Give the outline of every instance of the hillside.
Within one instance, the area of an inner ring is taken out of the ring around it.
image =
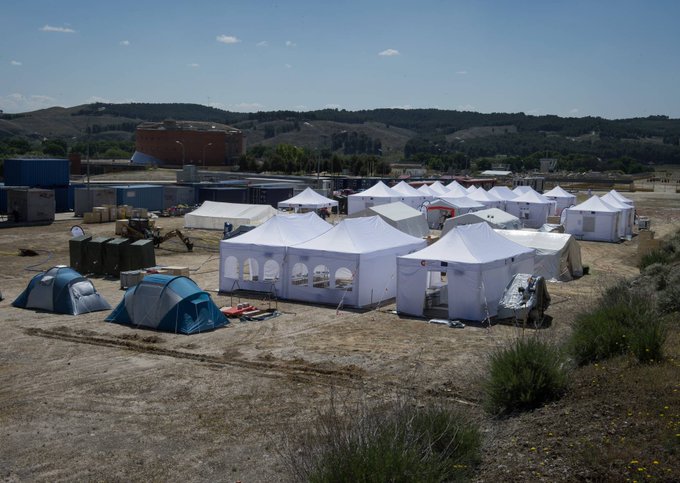
[[[403,157],[443,155],[459,152],[471,157],[505,154],[511,156],[527,156],[534,153],[550,151],[557,155],[575,154],[607,159],[629,157],[642,163],[680,163],[680,120],[661,116],[615,120],[594,117],[576,118],[563,118],[556,116],[532,116],[521,113],[482,113],[428,109],[382,109],[355,111],[329,109],[306,112],[285,111],[237,113],[195,104],[147,104],[143,103],[113,104],[98,103],[67,108],[57,107],[20,114],[5,114],[0,116],[0,141],[15,138],[40,140],[58,138],[70,143],[84,138],[89,128],[95,140],[133,141],[135,128],[141,122],[167,119],[223,122],[241,129],[246,135],[248,147],[269,146],[285,143],[314,150],[329,150],[343,154],[382,154],[398,160]]]

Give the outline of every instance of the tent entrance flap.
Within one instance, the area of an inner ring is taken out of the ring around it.
[[[449,302],[448,291],[448,279],[445,266],[441,271],[437,271],[427,270],[427,286],[425,291],[424,304],[424,315],[429,318],[448,318],[448,306]]]

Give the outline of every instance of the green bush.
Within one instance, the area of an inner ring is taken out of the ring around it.
[[[374,482],[430,482],[467,480],[481,460],[480,454],[481,440],[478,429],[470,422],[456,413],[442,408],[419,409],[395,404],[389,408],[352,410],[354,420],[340,416],[335,408],[320,417],[316,423],[313,432],[307,434],[301,448],[293,452],[289,458],[296,479],[313,482],[344,482],[351,481]]]
[[[549,401],[559,398],[566,390],[568,375],[561,352],[558,348],[535,337],[519,338],[510,347],[502,349],[492,354],[490,362],[490,373],[485,384],[486,408],[490,413],[508,413],[536,408]]]
[[[643,296],[637,293],[624,281],[605,291],[596,309],[578,316],[572,328],[572,333],[567,343],[567,350],[579,366],[632,352],[641,363],[661,359],[663,355],[662,349],[666,336],[663,324],[657,313],[653,303]]]
[[[672,260],[672,253],[662,248],[660,249],[654,250],[642,256],[638,265],[641,271],[647,267],[653,264],[669,264]]]

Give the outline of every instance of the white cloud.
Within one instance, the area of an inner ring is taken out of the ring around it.
[[[20,112],[26,112],[51,107],[56,104],[56,100],[48,96],[42,95],[30,95],[26,96],[19,93],[14,93],[0,98],[0,105],[5,112],[11,112],[15,113]]]
[[[294,111],[307,111],[308,109],[309,108],[305,105],[298,105],[293,108]]]
[[[460,105],[455,108],[459,111],[475,111],[475,106],[474,106],[470,104],[466,104],[464,105]]]
[[[288,69],[292,69],[293,66],[290,64],[286,63],[285,65],[284,63],[284,67]]]
[[[297,44],[289,40],[288,39],[285,43],[285,46],[288,47],[296,47]]]
[[[200,67],[200,64],[196,63],[191,63],[187,64],[187,66],[192,68],[196,68]]]
[[[45,32],[71,33],[75,33],[75,30],[72,29],[67,27],[58,27],[47,25],[46,25],[39,29]]]
[[[400,52],[398,50],[390,48],[380,52],[379,53],[378,55],[383,56],[399,56],[400,54]]]
[[[123,40],[118,43],[123,46],[128,46],[130,45],[130,41],[128,40]]]
[[[269,45],[267,41],[261,41],[256,44],[257,47],[268,47]]]
[[[342,107],[338,104],[327,104],[323,106],[325,107],[323,108],[328,109],[339,109]]]
[[[11,60],[10,64],[14,66],[21,66],[22,64],[22,62],[15,60]]]
[[[221,34],[216,37],[216,40],[221,43],[230,44],[235,44],[241,42],[241,40],[234,36],[232,36]]]
[[[461,75],[467,75],[468,73],[468,71],[466,70],[459,70],[461,71],[457,71],[456,74]]]

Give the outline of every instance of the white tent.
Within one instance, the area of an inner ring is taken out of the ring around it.
[[[443,196],[432,201],[427,207],[427,220],[428,224],[431,228],[440,229],[442,224],[448,219],[459,215],[484,209],[484,205],[471,199],[466,196],[456,197]]]
[[[402,180],[396,185],[392,187],[393,190],[399,192],[404,198],[403,202],[412,207],[413,208],[418,209],[422,206],[424,202],[430,200],[431,197],[419,191],[404,181]]]
[[[260,225],[276,214],[276,209],[269,205],[256,205],[205,201],[199,208],[185,215],[184,220],[184,226],[188,228],[209,229],[223,230],[225,222],[231,223],[235,228],[241,225]]]
[[[493,186],[488,192],[489,194],[498,198],[503,202],[501,209],[505,210],[506,206],[508,200],[511,200],[519,196],[511,190],[506,186]]]
[[[474,185],[468,186],[470,187],[465,188],[466,190],[469,194],[477,190],[477,187]]]
[[[381,181],[380,181],[370,188],[362,192],[354,194],[348,196],[348,214],[350,215],[354,213],[376,205],[385,204],[404,200],[404,196],[400,193],[390,188]]]
[[[610,192],[600,197],[601,200],[614,208],[621,210],[622,214],[619,218],[618,233],[620,238],[632,238],[634,221],[634,207],[621,201]]]
[[[491,228],[506,229],[522,229],[522,222],[517,217],[497,208],[490,208],[460,215],[446,221],[442,230],[442,236],[457,226],[482,223],[488,224]]]
[[[469,198],[482,204],[487,208],[494,208],[503,209],[504,202],[498,198],[489,194],[487,191],[480,187],[473,192],[468,195]]]
[[[622,214],[621,211],[605,203],[598,196],[594,195],[591,198],[573,207],[567,208],[562,212],[562,218],[566,233],[572,234],[578,239],[594,241],[601,241],[614,242],[619,240],[618,228],[619,226],[619,218]]]
[[[338,207],[338,201],[330,199],[318,193],[308,186],[305,190],[289,199],[278,203],[278,208],[293,208],[297,211],[301,209],[307,209],[318,210],[324,208]]]
[[[447,307],[449,319],[484,320],[497,314],[497,305],[507,285],[515,273],[533,273],[535,251],[515,243],[497,234],[486,223],[458,227],[427,248],[409,255],[400,256],[397,260],[397,312],[421,317],[429,305]]]
[[[449,190],[457,188],[460,188],[465,189],[462,185],[455,180],[454,180],[445,186]]]
[[[543,194],[543,196],[555,202],[555,210],[554,215],[560,216],[563,210],[576,204],[576,196],[566,191],[559,186],[555,186],[555,187],[548,191]]]
[[[392,298],[396,295],[396,257],[422,249],[427,245],[425,240],[408,235],[392,227],[378,216],[364,218],[347,218],[323,234],[309,241],[290,247],[288,251],[287,264],[286,297],[295,300],[358,307],[362,307]]]
[[[533,274],[543,276],[546,280],[557,281],[568,281],[583,275],[580,246],[573,236],[569,234],[521,230],[496,230],[497,233],[518,244],[536,250],[536,254]]]
[[[615,190],[613,189],[608,193],[615,197],[620,201],[629,205],[634,206],[634,201],[622,195]]]
[[[461,186],[455,186],[451,188],[450,187],[446,194],[440,196],[440,197],[444,196],[448,198],[457,197],[468,197],[470,193],[463,187]]]
[[[415,237],[425,237],[429,235],[429,227],[425,215],[421,212],[402,202],[397,202],[393,203],[374,206],[348,216],[348,218],[379,216],[389,224],[403,232]]]
[[[506,201],[505,211],[519,218],[525,227],[530,228],[539,228],[547,222],[547,218],[553,210],[555,202],[547,199],[532,190],[516,197],[516,198]]]
[[[236,289],[271,292],[273,287],[278,295],[283,296],[284,286],[282,276],[285,271],[284,267],[286,251],[289,246],[309,240],[331,229],[332,225],[324,221],[314,212],[302,214],[278,214],[256,228],[237,237],[220,241],[219,289],[223,292],[230,292]]]
[[[532,192],[532,191],[537,193],[531,186],[525,185],[522,185],[515,187],[512,191],[518,195],[520,195],[524,194],[528,192]]]
[[[417,188],[417,191],[430,198],[428,199],[433,199],[439,196],[439,194],[433,191],[428,185],[424,184]]]
[[[438,195],[443,195],[448,192],[448,188],[444,186],[441,182],[437,180],[429,186],[430,189]]]

